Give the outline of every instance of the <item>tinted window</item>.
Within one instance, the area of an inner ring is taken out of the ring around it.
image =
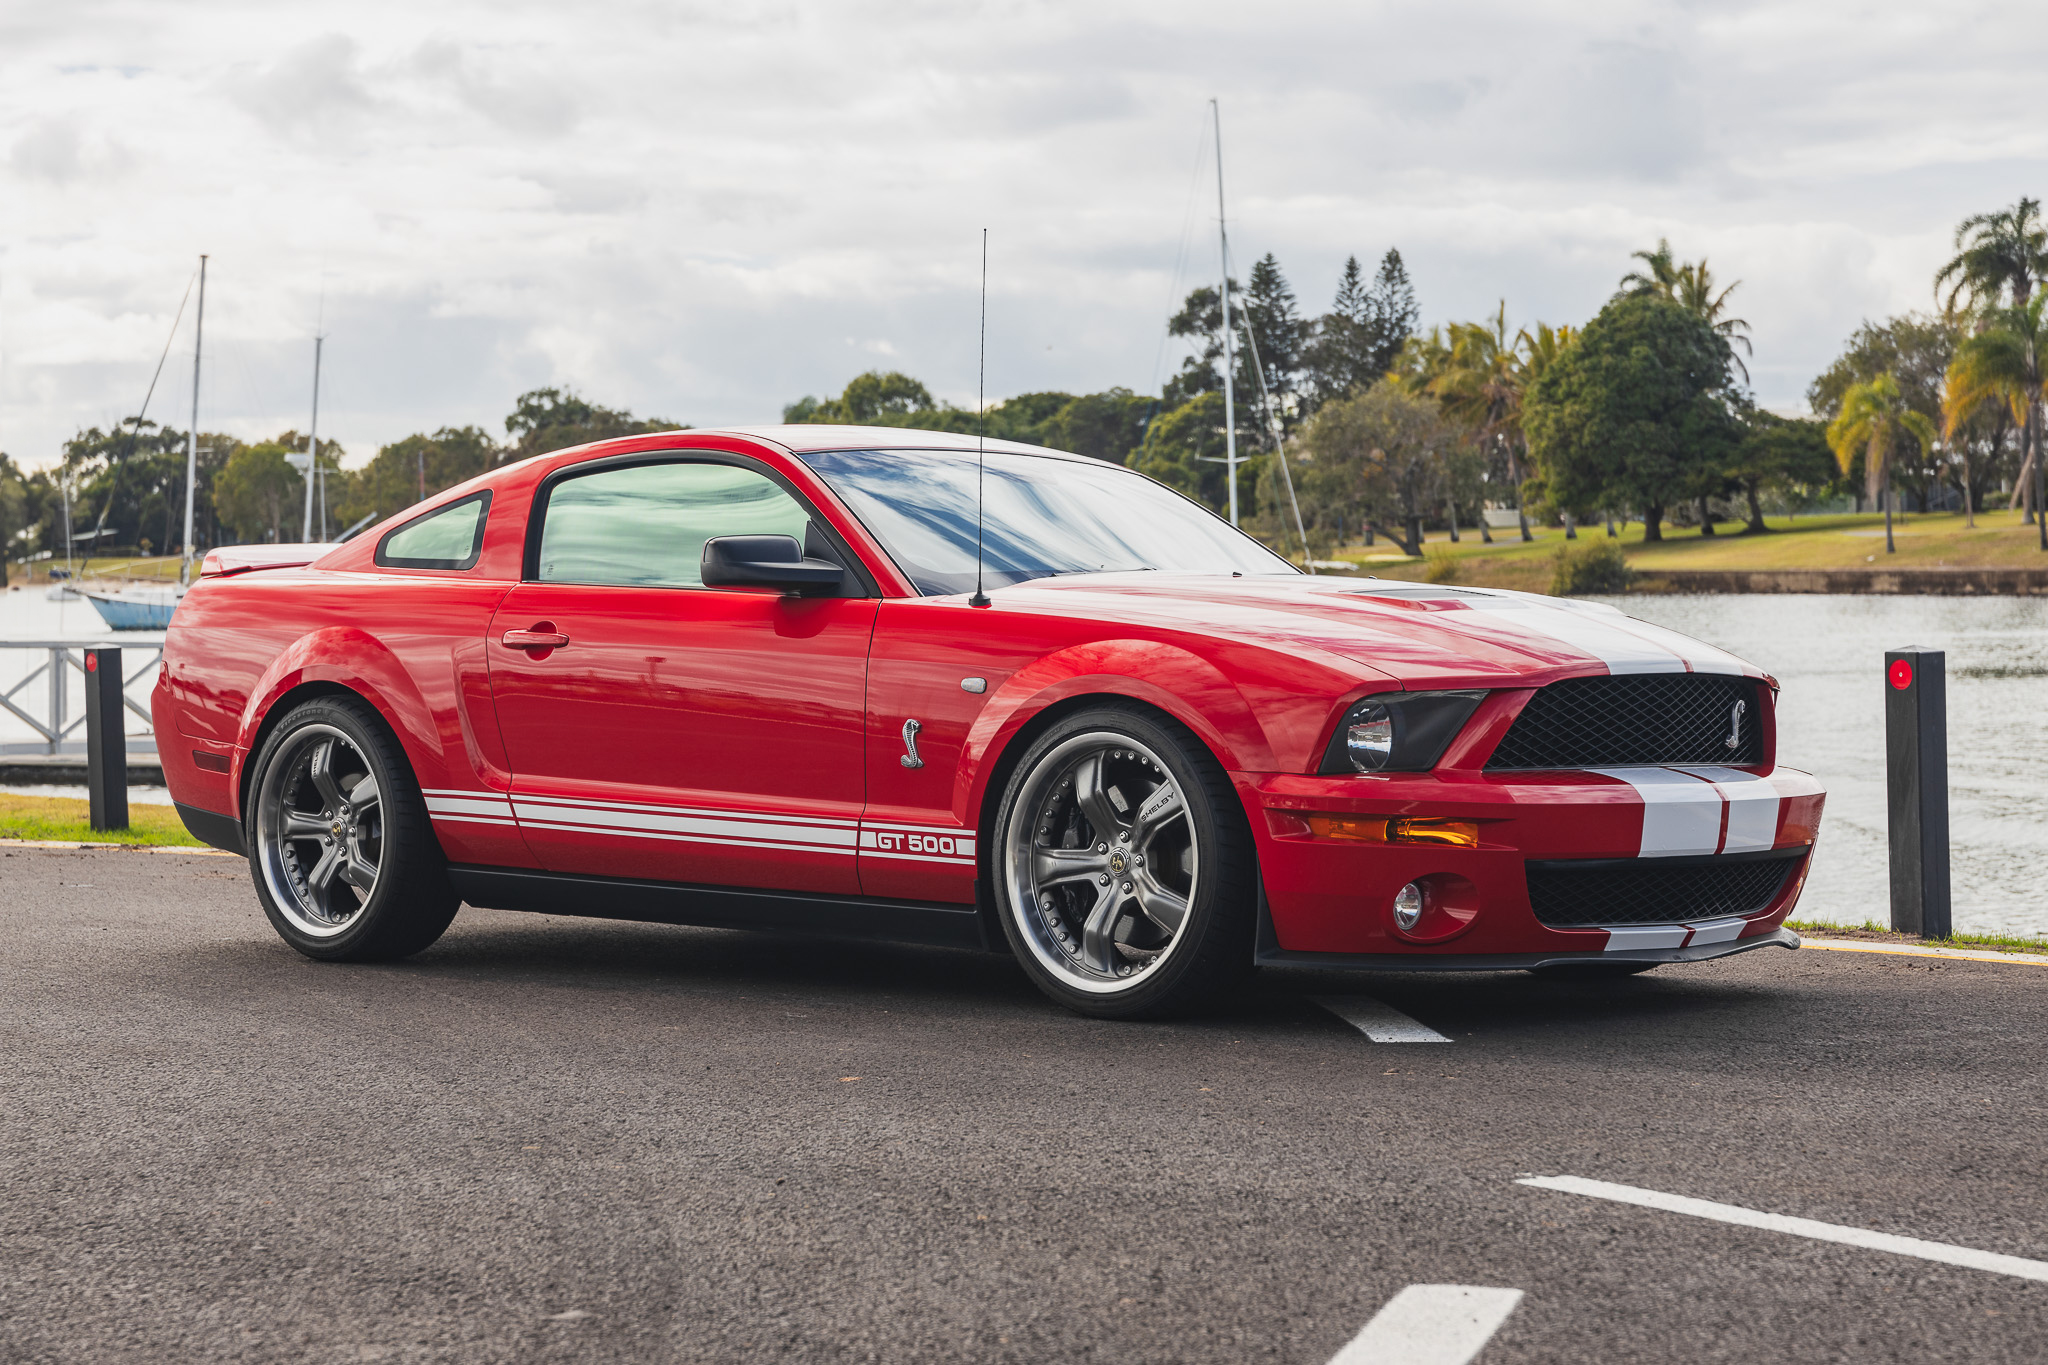
[[[474,567],[480,553],[490,495],[480,494],[446,506],[407,523],[384,536],[375,558],[378,564],[391,567],[462,570]]]
[[[860,450],[804,453],[800,457],[822,476],[882,543],[925,596],[968,592],[976,582],[977,540],[983,549],[986,585],[993,587],[1053,575],[1148,569],[1226,574],[1290,575],[1294,567],[1196,503],[1133,471],[1103,462],[990,452],[979,475],[973,452]]]
[[[700,588],[702,549],[708,537],[747,534],[784,534],[804,542],[809,519],[805,507],[768,477],[753,470],[723,464],[670,462],[611,468],[563,480],[552,488],[547,501],[536,572],[540,581]]]

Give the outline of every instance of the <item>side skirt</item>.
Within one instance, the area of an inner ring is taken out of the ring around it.
[[[747,889],[585,876],[491,867],[452,865],[447,870],[452,884],[465,903],[484,908],[706,927],[790,931],[838,937],[993,951],[984,933],[982,919],[973,905],[891,901],[877,898],[816,896]]]

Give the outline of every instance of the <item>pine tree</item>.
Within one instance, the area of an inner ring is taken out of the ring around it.
[[[1369,296],[1364,325],[1367,330],[1373,374],[1378,375],[1390,369],[1419,322],[1420,315],[1415,293],[1398,249],[1390,247],[1383,258]]]

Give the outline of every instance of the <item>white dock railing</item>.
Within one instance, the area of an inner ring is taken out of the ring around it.
[[[95,648],[121,648],[124,652],[123,702],[127,710],[142,719],[142,729],[127,731],[132,736],[155,738],[146,696],[139,700],[131,691],[139,681],[152,680],[164,650],[163,635],[151,633],[125,639],[73,640],[0,640],[0,651],[43,651],[47,656],[0,694],[0,707],[34,731],[44,752],[56,755],[74,735],[82,743],[85,717],[82,695],[85,672],[83,651]],[[80,699],[75,716],[71,713],[72,673],[78,675]]]

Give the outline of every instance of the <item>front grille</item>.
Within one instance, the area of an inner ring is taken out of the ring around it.
[[[1762,761],[1761,687],[1749,678],[1695,674],[1644,674],[1567,679],[1537,690],[1486,764],[1487,769],[1551,769],[1676,764],[1751,765]]]
[[[1805,854],[1803,849],[1761,857],[1738,855],[1701,859],[1651,859],[1532,862],[1527,867],[1528,893],[1538,920],[1553,928],[1679,923],[1760,914],[1775,900]]]

